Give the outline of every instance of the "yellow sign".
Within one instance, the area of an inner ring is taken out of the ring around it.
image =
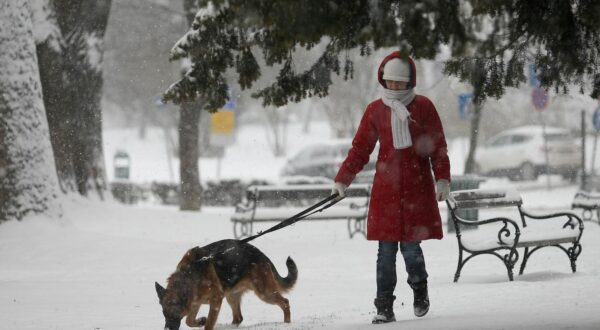
[[[211,115],[211,133],[218,134],[229,134],[233,133],[235,121],[235,115],[233,111],[220,111]]]

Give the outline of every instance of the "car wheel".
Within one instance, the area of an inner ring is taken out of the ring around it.
[[[519,178],[524,181],[531,181],[536,179],[538,174],[534,166],[530,163],[523,163],[520,168],[519,171]]]

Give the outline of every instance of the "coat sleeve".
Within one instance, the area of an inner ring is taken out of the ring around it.
[[[367,164],[379,137],[378,131],[375,124],[372,114],[372,105],[369,105],[364,113],[352,143],[352,146],[346,158],[343,162],[335,178],[335,182],[340,182],[348,186],[349,186],[356,176],[363,168],[365,164]]]
[[[436,181],[443,179],[450,181],[450,164],[448,156],[448,150],[442,123],[435,107],[430,100],[428,103],[428,118],[426,126],[427,135],[432,138],[433,145],[433,149],[430,156],[432,167]]]

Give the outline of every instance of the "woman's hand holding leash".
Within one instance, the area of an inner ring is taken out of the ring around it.
[[[450,185],[449,181],[444,179],[441,179],[436,182],[436,197],[437,201],[444,201],[448,198],[450,191]]]
[[[335,182],[331,193],[333,195],[337,193],[338,197],[340,200],[344,198],[345,196],[345,192],[347,188],[348,187],[344,184],[339,182]]]

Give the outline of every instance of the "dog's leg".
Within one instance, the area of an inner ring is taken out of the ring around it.
[[[205,330],[212,330],[217,320],[220,310],[224,296],[223,288],[222,287],[214,266],[211,264],[207,272],[208,282],[209,280],[210,286],[209,311],[205,326]]]
[[[243,317],[241,311],[241,301],[242,293],[240,292],[235,292],[237,293],[233,293],[226,296],[227,301],[229,304],[232,310],[233,318],[232,324],[237,325],[238,325],[243,321]]]
[[[253,269],[253,280],[254,290],[258,297],[266,303],[278,305],[283,310],[285,323],[291,323],[291,315],[289,301],[280,294],[279,287],[269,266],[264,267],[260,267]]]
[[[220,310],[223,298],[224,298],[222,291],[220,292],[214,292],[210,300],[209,311],[208,316],[206,320],[205,329],[208,330],[212,330],[217,320]]]
[[[205,325],[207,320],[206,317],[201,317],[200,319],[196,319],[199,309],[201,305],[197,304],[192,307],[186,317],[186,324],[190,327],[201,327]]]
[[[289,299],[284,298],[279,292],[275,291],[267,294],[259,294],[258,297],[267,303],[278,305],[282,310],[284,314],[284,323],[291,323],[291,314],[290,310]]]

